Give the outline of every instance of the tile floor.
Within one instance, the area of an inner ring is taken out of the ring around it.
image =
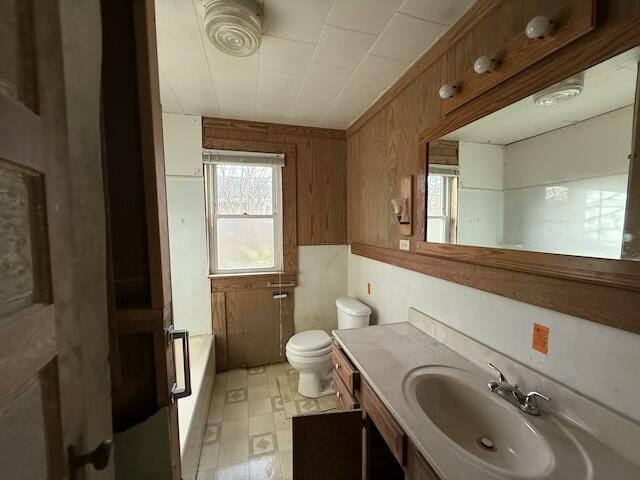
[[[217,374],[213,392],[198,470],[197,480],[292,480],[292,429],[290,416],[319,410],[317,401],[300,396],[296,393],[285,399],[281,398],[277,381],[278,377],[294,378],[297,373],[287,362],[258,368],[234,370]]]

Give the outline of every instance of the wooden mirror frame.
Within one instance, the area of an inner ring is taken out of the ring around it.
[[[426,198],[429,143],[461,127],[507,106],[574,74],[640,45],[640,32],[637,26],[619,31],[615,35],[603,35],[587,50],[576,50],[570,55],[554,55],[532,65],[500,86],[480,95],[443,118],[439,124],[420,135],[420,160],[423,170],[418,178],[416,199],[418,240],[415,245],[415,252],[428,257],[420,267],[409,268],[479,289],[636,333],[640,333],[640,261],[606,259],[505,249],[426,242]],[[637,100],[634,112],[634,135],[628,185],[634,185],[635,197],[628,199],[628,208],[640,206],[640,176],[640,106]]]

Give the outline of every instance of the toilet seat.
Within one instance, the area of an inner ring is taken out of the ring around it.
[[[331,352],[331,338],[324,330],[311,330],[296,334],[287,342],[286,349],[289,352],[301,357],[314,357],[326,355]]]

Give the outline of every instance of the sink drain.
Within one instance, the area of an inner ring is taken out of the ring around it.
[[[494,444],[492,440],[486,437],[481,437],[478,439],[478,443],[484,450],[491,451],[495,451],[496,449]]]

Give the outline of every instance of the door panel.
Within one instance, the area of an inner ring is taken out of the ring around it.
[[[226,292],[226,325],[228,364],[228,368],[240,368],[278,362],[286,360],[285,346],[288,340],[293,334],[293,288],[279,290],[275,289],[263,289],[232,291]]]
[[[313,415],[296,416],[292,418],[293,438],[293,478],[308,480],[360,480],[362,476],[362,433],[363,423],[361,410],[354,410],[334,413],[325,413]]]
[[[46,223],[43,175],[30,169],[21,167],[0,159],[0,190],[2,198],[0,205],[0,243],[3,247],[2,256],[2,275],[0,279],[0,328],[9,319],[8,315],[35,303],[48,303],[51,297],[49,281],[47,228]]]

